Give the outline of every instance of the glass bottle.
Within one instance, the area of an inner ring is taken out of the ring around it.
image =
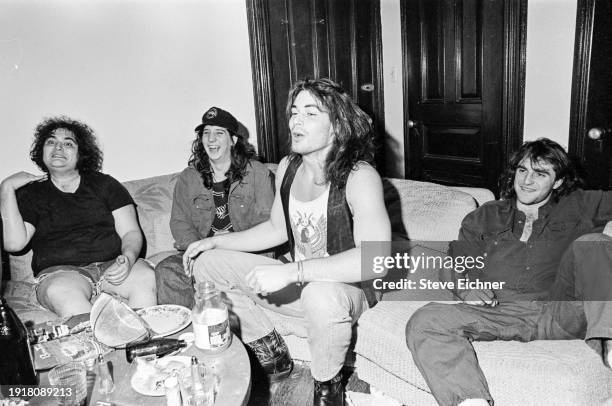
[[[131,344],[126,346],[126,360],[130,363],[137,357],[151,356],[160,357],[174,352],[187,346],[187,343],[183,340],[167,338],[156,338],[143,343],[139,343]]]
[[[181,396],[179,388],[179,382],[175,371],[171,376],[165,379],[164,383],[165,391],[166,402],[166,406],[182,406]]]
[[[114,391],[114,384],[107,362],[102,354],[100,354],[97,359],[98,367],[98,372],[99,386],[98,391],[100,394],[107,395]]]
[[[231,342],[231,332],[230,330],[228,310],[213,282],[208,281],[197,284],[195,298],[195,305],[192,312],[192,319],[195,338],[195,345],[204,352],[209,354],[218,353],[228,348]]]
[[[0,303],[0,385],[38,385],[38,379],[34,365],[34,357],[29,342],[27,330],[16,314],[8,305],[5,298],[1,297]],[[5,392],[4,396],[9,396]]]

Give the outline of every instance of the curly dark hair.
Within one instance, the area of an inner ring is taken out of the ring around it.
[[[351,98],[342,88],[339,84],[327,78],[307,79],[297,82],[290,91],[286,111],[286,117],[288,122],[291,116],[291,109],[298,94],[303,91],[309,92],[321,105],[329,115],[335,135],[333,142],[325,163],[325,181],[329,183],[332,179],[340,189],[344,187],[350,173],[361,160],[374,165],[375,147],[372,120]],[[296,154],[289,156],[290,161]]]
[[[512,199],[516,197],[516,193],[514,189],[514,180],[517,169],[519,165],[525,158],[529,157],[532,166],[542,161],[550,164],[555,172],[555,180],[562,179],[563,181],[559,188],[553,190],[552,194],[552,198],[555,202],[562,196],[566,195],[584,186],[584,181],[580,176],[572,160],[563,148],[557,143],[547,138],[539,138],[538,140],[526,142],[512,155],[505,171],[502,175],[499,182],[500,190],[500,194],[503,199]]]
[[[247,172],[247,166],[250,160],[256,158],[255,147],[250,144],[246,138],[240,134],[235,133],[228,129],[230,136],[235,136],[237,139],[235,143],[231,148],[231,162],[230,167],[225,174],[226,178],[224,187],[227,193],[231,184],[236,181],[242,180]],[[202,142],[203,127],[196,131],[196,138],[192,143],[192,153],[189,159],[188,164],[197,170],[202,178],[203,184],[207,189],[211,189],[214,182],[213,171],[211,167],[209,158]]]
[[[43,160],[43,148],[46,141],[57,129],[64,129],[71,132],[74,136],[78,147],[78,159],[76,169],[82,172],[93,172],[101,170],[103,161],[103,154],[98,145],[94,131],[87,125],[81,122],[65,116],[58,116],[45,119],[36,127],[30,154],[31,159],[42,171],[49,172]]]

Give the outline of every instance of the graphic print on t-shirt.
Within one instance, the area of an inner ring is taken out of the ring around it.
[[[304,259],[324,257],[326,254],[327,240],[326,242],[327,232],[327,220],[326,215],[322,214],[317,215],[311,212],[309,213],[297,211],[291,216],[292,227],[295,243],[296,255],[301,255]]]
[[[213,188],[212,193],[215,205],[215,214],[209,236],[226,233],[233,231],[231,220],[229,215],[228,200],[227,196],[225,192],[224,181],[213,184]]]
[[[328,256],[327,249],[327,205],[329,194],[329,185],[324,192],[318,197],[312,200],[306,202],[297,200],[291,192],[289,198],[288,215],[295,244],[294,260],[298,261],[313,258],[319,258]]]

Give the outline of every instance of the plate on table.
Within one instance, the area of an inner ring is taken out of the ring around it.
[[[164,381],[175,371],[178,373],[183,369],[190,366],[191,358],[187,356],[168,356],[151,361],[139,360],[140,364],[131,379],[131,385],[134,390],[139,393],[148,396],[161,396],[165,395]]]
[[[164,337],[175,333],[187,327],[191,322],[191,310],[183,306],[170,304],[165,304],[148,307],[138,310],[137,313],[140,317],[146,321],[149,326],[153,331],[153,338]]]

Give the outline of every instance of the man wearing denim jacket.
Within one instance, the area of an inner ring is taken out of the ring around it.
[[[552,140],[540,139],[524,144],[512,157],[502,183],[502,200],[487,203],[465,217],[461,226],[459,239],[453,242],[450,249],[453,256],[481,256],[485,258],[485,267],[465,275],[453,274],[459,279],[484,282],[503,282],[503,289],[495,291],[463,289],[455,292],[464,303],[458,304],[431,303],[418,310],[410,319],[406,328],[406,340],[414,360],[440,405],[493,405],[493,399],[471,343],[475,341],[510,340],[524,341],[580,338],[601,355],[604,363],[609,364],[612,333],[612,301],[612,288],[612,216],[612,192],[586,191],[579,188],[581,181],[564,149]]]
[[[266,221],[269,217],[274,195],[272,174],[265,165],[255,160],[255,149],[248,141],[246,136],[238,131],[238,122],[232,114],[218,107],[211,107],[202,115],[202,121],[195,129],[195,138],[192,143],[192,153],[187,166],[180,174],[175,187],[170,222],[170,228],[175,241],[175,248],[181,252],[164,259],[155,267],[158,304],[178,304],[192,308],[194,304],[194,290],[191,277],[187,276],[183,269],[182,254],[190,244],[203,238],[225,233],[244,230]]]

